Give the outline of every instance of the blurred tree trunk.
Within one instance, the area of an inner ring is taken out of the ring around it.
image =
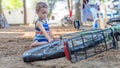
[[[79,24],[82,25],[81,18],[81,13],[80,10],[81,12],[80,6],[81,8],[80,3],[81,2],[82,4],[82,0],[76,0],[75,5],[75,19],[78,20],[79,20]]]
[[[68,11],[72,10],[72,0],[67,0],[67,5]]]
[[[0,16],[2,13],[2,0],[0,0]]]
[[[26,4],[26,0],[23,0],[23,4],[24,10],[24,25],[27,25],[27,13]]]
[[[67,0],[67,3],[68,11],[70,11],[70,0]]]
[[[72,12],[72,0],[67,0],[67,5],[69,13],[70,13],[71,10]]]
[[[4,21],[3,17],[2,6],[2,0],[0,0],[0,28],[4,28],[4,22],[2,21]]]
[[[0,0],[0,28],[8,28],[9,26],[9,25],[6,19],[2,9],[2,0]]]

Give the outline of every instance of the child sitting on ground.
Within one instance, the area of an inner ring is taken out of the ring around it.
[[[36,11],[38,18],[35,22],[35,32],[34,41],[31,45],[31,47],[33,47],[45,44],[49,42],[52,42],[53,41],[53,37],[51,33],[48,25],[46,20],[48,12],[48,5],[47,7],[46,3],[42,2],[38,2],[40,3],[37,3],[36,7]]]

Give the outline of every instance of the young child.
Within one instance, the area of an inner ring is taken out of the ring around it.
[[[46,3],[42,2],[38,2],[40,3],[37,3],[36,7],[36,11],[38,18],[35,23],[35,34],[34,41],[31,45],[31,47],[33,47],[48,43],[48,42],[52,42],[53,41],[53,37],[51,33],[48,25],[46,20],[48,12],[48,5],[47,7]]]

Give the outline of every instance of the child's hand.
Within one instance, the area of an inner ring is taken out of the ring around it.
[[[51,40],[47,40],[50,42],[55,41],[53,39],[49,39]]]

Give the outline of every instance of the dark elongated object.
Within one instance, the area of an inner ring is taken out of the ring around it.
[[[24,53],[22,57],[23,57],[24,62],[30,62],[42,60],[47,60],[57,58],[63,57],[64,56],[64,52],[62,48],[58,48],[61,47],[59,45],[60,41],[54,41],[54,42],[40,46],[29,50]],[[54,50],[49,50],[52,49]]]
[[[22,57],[23,57],[24,62],[31,62],[35,61],[46,60],[58,58],[63,57],[65,56],[64,52],[65,48],[63,45],[63,42],[65,45],[66,39],[67,41],[72,39],[74,42],[74,38],[76,41],[78,38],[79,42],[80,43],[76,43],[77,45],[73,47],[75,48],[70,47],[69,49],[71,52],[71,54],[75,52],[80,51],[84,49],[85,49],[85,50],[95,46],[103,42],[104,41],[106,45],[106,43],[109,39],[110,38],[112,37],[113,45],[115,48],[116,47],[118,46],[115,46],[114,45],[116,45],[116,39],[119,35],[120,26],[118,25],[119,26],[114,26],[109,29],[111,30],[107,32],[109,33],[104,33],[103,36],[101,32],[105,31],[103,30],[99,30],[79,32],[74,33],[65,35],[63,36],[73,36],[69,38],[63,38],[62,40],[58,40],[44,45],[40,46],[37,47],[29,50],[24,53],[23,53]],[[96,33],[101,33],[97,35]],[[70,45],[74,44],[72,43],[73,44],[68,44]],[[94,43],[92,42],[93,40],[94,42]],[[111,32],[112,29],[112,34]],[[115,35],[116,33],[116,37]],[[105,41],[103,40],[107,40]],[[81,37],[82,36],[84,37]]]
[[[61,43],[65,41],[65,40],[69,40],[67,39],[63,39],[62,42],[61,41],[62,40],[55,41],[51,43],[41,46],[31,49],[25,52],[22,57],[23,57],[24,62],[31,62],[35,61],[46,60],[58,58],[66,56],[64,54],[64,50],[63,43]],[[73,52],[81,50],[83,48],[92,47],[93,45],[90,40],[89,42],[87,41],[84,43],[87,45],[83,46],[83,43],[81,43],[83,41],[79,42],[80,44],[78,44],[78,45],[73,48],[75,49],[71,49],[72,51]],[[101,37],[100,38],[101,34],[98,39],[98,36],[96,39],[95,36],[96,38],[96,33],[101,30],[97,30],[99,31],[95,31],[94,36],[94,40],[96,40],[93,42],[97,43],[95,45],[99,44],[99,42],[100,44],[103,39],[103,37]],[[90,39],[89,35],[84,38],[86,39]],[[77,36],[77,38],[82,40],[81,37],[82,36]],[[76,40],[76,37],[72,37],[74,38],[70,38],[70,39],[74,39],[75,38]],[[92,34],[88,32],[89,33],[86,32],[86,34]],[[83,34],[84,36],[84,33],[80,33]],[[91,30],[90,32],[92,32]]]
[[[112,18],[107,21],[107,24],[110,24],[114,22],[119,22],[120,24],[120,17],[116,17],[118,18]]]

